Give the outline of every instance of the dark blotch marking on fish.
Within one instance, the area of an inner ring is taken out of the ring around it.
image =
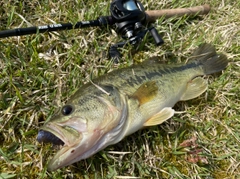
[[[162,75],[161,71],[156,71],[152,72],[146,72],[145,74],[148,79],[151,79],[156,76],[162,76],[161,73]]]
[[[142,84],[144,80],[145,82],[147,80],[146,76],[142,76],[134,75],[136,76],[132,76],[128,79],[127,80],[127,84],[133,86],[137,84]]]
[[[138,76],[136,75],[135,77],[138,83],[141,83],[143,81],[143,77],[145,76]]]

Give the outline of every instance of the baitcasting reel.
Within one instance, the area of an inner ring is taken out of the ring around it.
[[[147,32],[150,32],[156,43],[156,45],[160,45],[164,43],[162,39],[155,28],[153,27],[147,28],[143,25],[147,25],[146,18],[146,14],[143,6],[139,1],[133,0],[113,0],[110,6],[110,11],[113,22],[114,22],[113,27],[117,34],[121,35],[123,39],[127,40],[126,41],[117,43],[111,46],[109,50],[109,54],[111,58],[118,60],[120,59],[121,55],[117,49],[122,47],[126,44],[136,45],[143,39]]]

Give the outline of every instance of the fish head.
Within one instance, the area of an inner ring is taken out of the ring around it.
[[[126,103],[123,96],[118,93],[114,93],[112,92],[107,95],[103,93],[96,95],[91,95],[73,98],[56,113],[56,115],[40,129],[37,139],[40,142],[49,142],[55,144],[63,144],[61,148],[50,161],[48,165],[48,170],[52,171],[71,164],[83,159],[87,158],[96,153],[107,146],[116,139],[117,135],[121,132],[121,129],[124,124],[127,115],[126,108]]]

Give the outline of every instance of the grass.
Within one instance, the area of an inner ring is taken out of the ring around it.
[[[164,46],[156,47],[151,39],[147,39],[138,51],[134,52],[128,47],[123,50],[123,60],[118,65],[114,64],[107,58],[106,51],[111,45],[122,40],[112,30],[97,28],[90,28],[0,39],[0,160],[0,178],[81,178],[88,179],[97,178],[177,178],[181,179],[194,178],[198,179],[203,178],[218,178],[231,179],[240,177],[240,133],[240,41],[240,1],[221,0],[223,1],[212,0],[208,3],[213,7],[211,13],[205,16],[197,17],[184,16],[179,18],[159,19],[154,25],[163,36],[165,42]],[[39,144],[36,140],[39,127],[46,121],[50,119],[56,109],[63,104],[80,86],[88,81],[89,77],[94,78],[115,69],[130,65],[157,55],[162,57],[163,61],[170,63],[176,63],[185,62],[194,48],[202,42],[208,42],[214,44],[218,51],[225,53],[228,57],[230,62],[226,70],[219,74],[207,77],[210,85],[206,93],[193,100],[176,103],[175,109],[183,112],[178,114],[163,124],[138,131],[117,144],[109,147],[90,158],[55,172],[46,172],[46,164],[52,153],[52,146]],[[64,22],[73,22],[95,19],[103,15],[109,15],[109,2],[101,0],[93,1],[56,1],[52,0],[44,1],[4,1],[0,2],[0,30]],[[143,0],[142,2],[147,10],[184,7],[194,6],[204,4],[203,0],[181,1],[161,1]]]

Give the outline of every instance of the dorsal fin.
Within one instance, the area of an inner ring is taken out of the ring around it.
[[[225,55],[221,54],[217,54],[215,49],[213,45],[205,43],[203,44],[201,44],[195,51],[190,59],[191,60],[187,63],[194,63],[194,61],[202,65],[203,71],[204,69],[204,74],[210,74],[221,71],[222,70],[227,66],[228,62],[227,58]]]
[[[152,56],[154,57],[151,57],[140,64],[144,65],[148,65],[152,66],[158,64],[165,64],[165,62],[163,61],[158,60],[161,58],[157,56]]]

